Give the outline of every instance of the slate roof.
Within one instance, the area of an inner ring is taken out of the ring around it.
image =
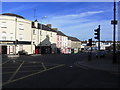
[[[57,31],[57,35],[66,36],[63,32],[59,31]]]
[[[49,27],[43,24],[42,25],[42,30],[50,31],[55,32],[56,32],[56,31]],[[32,28],[33,28],[41,29],[41,25],[42,24],[38,23],[38,27],[35,27],[35,25],[33,21],[32,24]]]
[[[68,36],[68,40],[75,41],[81,41],[75,37]]]
[[[19,18],[26,19],[24,17],[16,14],[10,13],[4,13],[0,15],[12,16],[14,16]]]

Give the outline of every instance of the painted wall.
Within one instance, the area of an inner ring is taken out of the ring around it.
[[[7,41],[5,40],[10,41],[16,41],[16,39],[19,41],[27,41],[31,42],[31,21],[24,19],[11,16],[2,16],[4,15],[0,16],[0,40],[3,41]],[[33,53],[31,51],[31,47],[32,49],[31,45],[27,45],[27,46],[23,44],[22,47],[23,45],[23,49],[25,49],[28,54],[29,54]],[[19,50],[20,51],[19,45],[20,47],[19,43],[16,48],[16,52],[17,54]],[[8,45],[5,43],[6,44],[8,49],[7,51],[8,51],[7,53],[9,54],[9,45]],[[6,39],[2,37],[5,36],[6,38]],[[12,53],[15,53],[15,49],[14,52]]]

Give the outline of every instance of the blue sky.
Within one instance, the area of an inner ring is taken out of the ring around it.
[[[88,40],[89,38],[93,38],[94,40],[94,29],[95,29],[99,26],[97,25],[101,25],[101,39],[104,40],[112,40],[113,25],[112,27],[111,22],[111,21],[113,18],[113,2],[3,2],[2,5],[2,12],[5,13],[14,13],[22,16],[29,20],[35,21],[33,20],[38,19],[38,21],[43,23],[45,24],[50,23],[55,28],[59,28],[57,29],[63,32],[67,35],[76,37],[80,39],[81,40]],[[36,9],[36,13],[34,18],[34,16],[34,9]],[[48,16],[47,17],[46,19],[41,18],[44,16]]]

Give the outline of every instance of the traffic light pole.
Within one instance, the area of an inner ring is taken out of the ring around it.
[[[91,49],[88,56],[88,61],[91,61],[92,59],[92,39],[93,38],[89,39],[89,42],[88,47],[89,45]]]
[[[115,51],[116,53],[116,22],[115,24],[116,18],[116,0],[114,0],[114,30],[113,43],[113,59],[112,63],[115,64],[117,61]]]
[[[100,52],[100,25],[98,26],[99,30],[99,34],[98,45],[98,49]]]
[[[97,29],[93,30],[95,31],[95,35],[98,35],[94,38],[98,40],[98,58],[100,54],[100,24]]]

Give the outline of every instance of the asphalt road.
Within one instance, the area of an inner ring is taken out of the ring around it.
[[[4,57],[3,60],[2,65],[3,73],[2,71],[3,85],[3,89],[6,88],[119,88],[119,74],[115,74],[115,73],[92,69],[78,65],[77,63],[78,61],[86,59],[87,55],[86,53],[79,53],[81,54],[65,55],[51,55],[33,56],[22,56],[14,61],[15,60],[10,60]]]

